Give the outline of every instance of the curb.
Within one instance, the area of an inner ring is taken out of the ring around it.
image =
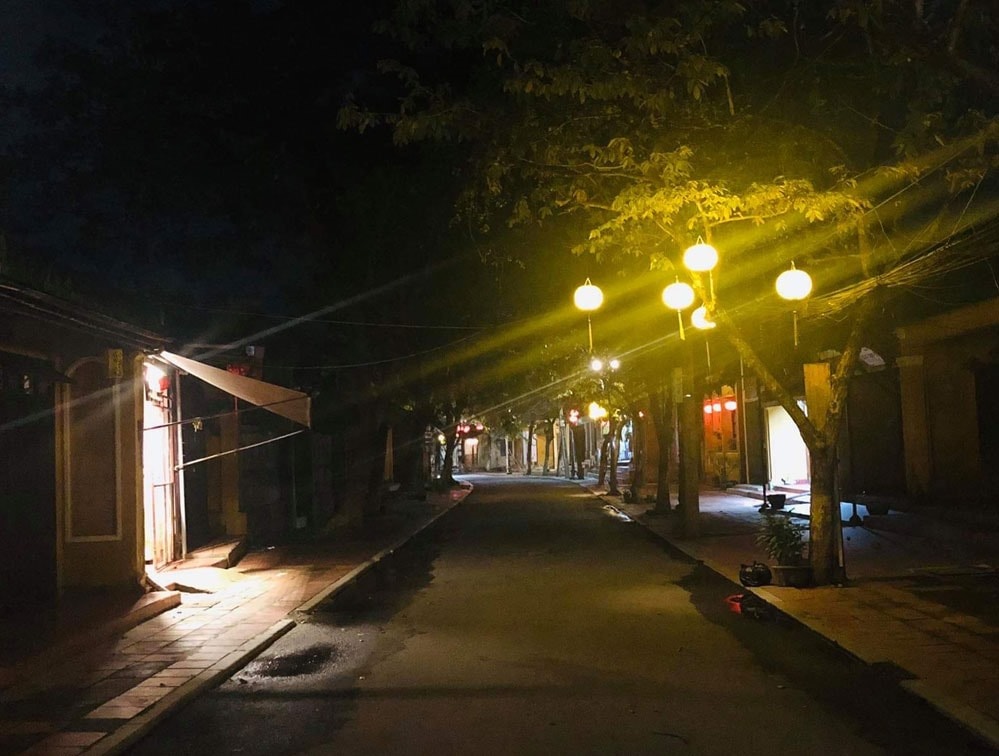
[[[322,602],[340,592],[363,574],[435,523],[443,516],[448,513],[465,499],[475,488],[469,485],[461,487],[466,492],[459,498],[450,502],[448,506],[435,515],[420,527],[411,533],[402,538],[394,544],[384,549],[331,584],[292,611],[291,614],[309,614]]]
[[[432,525],[464,501],[475,488],[469,484],[461,486],[462,494],[451,500],[443,509],[414,531],[403,537],[393,545],[384,549],[325,588],[267,629],[165,696],[146,710],[83,751],[96,756],[113,756],[121,753],[140,740],[176,710],[181,708],[209,688],[214,687],[258,655],[298,624],[293,615],[310,613],[321,602],[341,591],[374,566]]]
[[[941,714],[980,738],[993,748],[999,750],[999,724],[970,706],[939,691],[915,675],[914,679],[901,681],[900,686],[910,694],[919,697]],[[730,567],[721,565],[694,553],[668,537],[656,531],[640,518],[630,518],[656,537],[696,562],[703,565],[720,576],[740,586],[743,591],[754,595],[801,626],[833,643],[838,648],[862,662],[869,665],[878,661],[865,658],[862,654],[844,646],[824,629],[820,629],[814,624],[783,609],[783,601],[769,590],[742,586],[737,573],[733,573]],[[579,485],[596,497],[617,508],[614,504],[582,481],[577,481]]]
[[[137,742],[174,711],[180,708],[199,695],[207,688],[212,687],[231,675],[232,672],[260,653],[293,628],[297,624],[291,619],[282,619],[213,665],[165,696],[141,714],[130,720],[124,725],[95,743],[85,753],[99,755],[120,753]]]

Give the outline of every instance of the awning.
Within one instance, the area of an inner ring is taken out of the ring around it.
[[[163,360],[221,390],[238,398],[307,427],[311,427],[311,398],[305,393],[237,374],[184,357],[164,351],[158,354]]]

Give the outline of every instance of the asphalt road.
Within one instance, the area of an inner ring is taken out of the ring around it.
[[[756,620],[730,612],[725,599],[739,588],[672,551],[638,525],[611,516],[600,501],[571,482],[481,475],[467,500],[346,593],[340,595],[227,682],[178,713],[132,749],[134,754],[765,754],[984,753],[965,733],[901,690],[891,669],[872,669],[850,659],[800,627],[780,617]]]

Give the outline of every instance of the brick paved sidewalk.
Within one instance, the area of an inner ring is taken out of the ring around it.
[[[999,627],[908,590],[907,577],[930,564],[944,570],[948,560],[969,559],[969,553],[958,544],[942,544],[938,538],[924,539],[916,533],[892,533],[889,541],[865,528],[844,528],[848,585],[800,589],[771,586],[747,589],[785,614],[823,636],[866,663],[890,663],[912,676],[900,684],[979,736],[986,743],[999,750]],[[703,492],[701,498],[701,537],[693,540],[675,536],[672,517],[648,516],[649,503],[626,504],[588,480],[582,485],[689,556],[738,585],[740,565],[767,559],[754,540],[759,524],[758,501],[720,492]]]
[[[190,586],[213,580],[212,593],[183,593],[179,605],[126,630],[56,655],[47,649],[6,669],[0,683],[0,753],[59,754],[66,756],[82,753],[105,754],[121,752],[188,700],[227,677],[294,626],[296,613],[310,610],[460,502],[472,490],[468,486],[428,497],[427,501],[400,500],[391,505],[387,514],[374,519],[363,531],[348,536],[341,533],[325,541],[249,553],[231,570],[199,568],[175,579]]]

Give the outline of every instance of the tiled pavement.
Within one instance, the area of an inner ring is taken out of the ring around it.
[[[208,687],[225,678],[294,626],[296,613],[310,610],[458,503],[471,489],[467,487],[430,497],[425,502],[407,500],[377,519],[377,526],[330,541],[249,553],[231,570],[204,568],[159,574],[194,588],[205,581],[215,581],[212,593],[183,592],[182,603],[136,625],[88,643],[8,662],[0,671],[0,754],[104,754],[121,752],[169,713]]]
[[[920,575],[975,574],[995,580],[999,561],[999,550],[987,539],[952,540],[961,530],[936,527],[934,523],[905,513],[894,513],[903,526],[890,525],[882,518],[872,518],[884,531],[866,527],[844,527],[844,550],[848,581],[846,585],[801,589],[770,586],[748,589],[768,603],[868,664],[891,664],[908,674],[903,686],[973,732],[999,752],[999,625],[926,597],[912,578]],[[766,557],[755,543],[760,501],[721,492],[703,491],[700,497],[701,538],[687,540],[673,532],[675,518],[649,515],[649,503],[627,504],[587,480],[586,486],[623,512],[693,558],[738,584],[740,566]],[[983,615],[994,620],[996,609],[987,607]],[[797,506],[798,514],[807,515],[806,504]],[[843,520],[851,516],[850,508],[843,506]]]

